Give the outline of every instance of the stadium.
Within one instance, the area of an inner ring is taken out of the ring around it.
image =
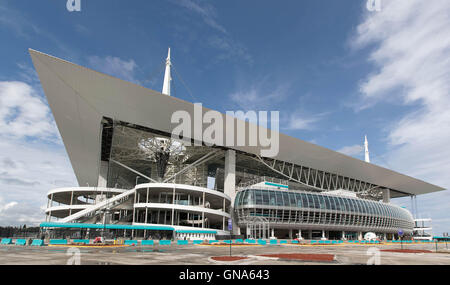
[[[69,157],[79,186],[51,189],[47,195],[46,220],[39,226],[49,236],[94,237],[100,232],[116,237],[186,239],[217,239],[223,237],[313,239],[361,239],[365,233],[373,232],[381,239],[399,239],[399,232],[412,236],[414,225],[413,215],[406,209],[390,203],[391,198],[408,197],[444,190],[443,188],[420,180],[263,127],[257,128],[279,138],[279,152],[273,157],[261,155],[264,145],[231,146],[196,140],[195,135],[175,139],[171,136],[175,127],[171,115],[180,110],[194,116],[195,104],[171,96],[171,68],[170,49],[166,62],[162,93],[30,49],[31,56]],[[252,123],[231,117],[232,123],[245,125],[246,130],[252,128]],[[230,121],[230,116],[222,114],[223,122]],[[202,106],[202,114],[211,110]],[[246,132],[246,142],[251,136]]]

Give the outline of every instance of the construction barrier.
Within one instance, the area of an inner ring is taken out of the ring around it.
[[[154,245],[154,241],[152,240],[141,240],[141,245],[144,246],[150,245]]]
[[[2,245],[5,245],[12,244],[12,239],[8,238],[3,238],[1,242]]]
[[[44,241],[40,239],[34,239],[31,244],[31,246],[42,246],[44,245]]]
[[[75,239],[74,238],[73,243],[78,243],[89,244],[89,239]]]
[[[65,239],[50,239],[49,244],[50,245],[67,245],[67,240]]]
[[[160,240],[159,243],[161,245],[170,245],[171,244],[171,240]]]
[[[138,241],[136,240],[125,240],[124,243],[126,245],[131,245],[129,246],[133,245],[136,246],[138,245]]]
[[[16,239],[15,244],[16,245],[20,245],[25,246],[27,242],[27,240],[25,239]]]

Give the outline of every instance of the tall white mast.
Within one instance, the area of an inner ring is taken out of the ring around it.
[[[166,61],[165,73],[164,78],[162,93],[166,95],[170,96],[171,86],[171,79],[172,81],[171,74],[171,69],[170,50],[170,46],[168,50],[168,55]]]
[[[365,136],[364,149],[365,147],[365,162],[366,162],[370,163],[370,159],[369,154],[368,145],[367,136]]]

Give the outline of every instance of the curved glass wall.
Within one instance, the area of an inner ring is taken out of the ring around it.
[[[356,198],[306,192],[269,190],[257,189],[249,189],[238,192],[235,201],[235,208],[238,219],[238,223],[245,223],[246,218],[250,216],[262,216],[272,223],[278,224],[319,225],[323,225],[341,230],[360,229],[395,233],[400,229],[408,232],[412,231],[414,224],[412,216],[407,210],[397,206],[380,202]]]

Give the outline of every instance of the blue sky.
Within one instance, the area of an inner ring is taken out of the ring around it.
[[[224,112],[228,110],[280,110],[280,131],[363,160],[363,137],[368,136],[372,162],[446,188],[450,187],[450,61],[450,37],[449,0],[418,1],[382,0],[382,10],[370,12],[366,8],[366,0],[345,1],[282,1],[221,1],[175,0],[151,1],[81,0],[81,12],[67,12],[65,0],[16,1],[0,0],[0,197],[0,224],[35,224],[42,221],[46,201],[45,194],[51,188],[76,185],[75,178],[27,50],[31,48],[158,90],[162,88],[162,63],[170,45],[174,67],[174,96]],[[433,218],[434,231],[439,234],[450,231],[450,194],[443,192],[418,197],[421,216]],[[410,209],[409,198],[393,200]],[[192,92],[191,97],[182,80]]]

